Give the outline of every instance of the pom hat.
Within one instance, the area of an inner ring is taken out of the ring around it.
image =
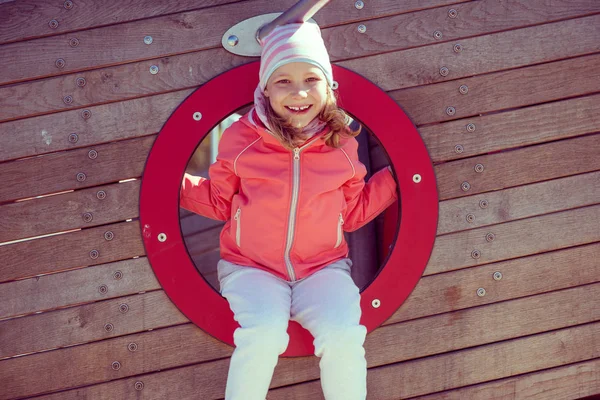
[[[275,27],[260,43],[262,47],[260,71],[259,73],[260,81],[259,86],[262,92],[265,88],[268,80],[277,68],[286,64],[294,62],[305,62],[316,66],[321,69],[325,76],[330,87],[333,85],[333,78],[332,69],[328,54],[324,44],[319,26],[316,23],[310,22],[283,25]]]

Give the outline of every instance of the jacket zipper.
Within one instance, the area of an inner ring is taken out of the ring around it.
[[[241,218],[241,209],[239,206],[234,217],[234,219],[236,222],[236,243],[238,247],[241,247],[240,243],[241,231],[241,224],[240,226]]]
[[[337,235],[337,239],[336,243],[335,248],[337,248],[341,245],[342,241],[343,233],[342,227],[344,223],[343,217],[341,213],[339,215],[338,226]]]
[[[296,281],[296,276],[291,261],[290,254],[293,242],[298,198],[299,193],[300,167],[300,152],[305,148],[311,145],[316,140],[311,140],[310,142],[301,147],[297,147],[293,149],[294,156],[293,159],[293,172],[292,195],[290,210],[288,221],[288,228],[285,252],[284,257],[287,270],[291,282]]]

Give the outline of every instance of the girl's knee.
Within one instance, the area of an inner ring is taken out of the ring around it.
[[[286,350],[289,343],[289,336],[287,333],[287,325],[277,324],[263,324],[247,327],[239,327],[234,333],[234,342],[237,347],[243,347],[256,349],[256,351],[281,354]]]
[[[315,337],[315,355],[320,357],[327,353],[332,353],[341,354],[358,352],[364,355],[364,344],[367,332],[366,327],[359,325],[355,325],[353,326],[345,326],[331,327],[325,330],[319,335]]]

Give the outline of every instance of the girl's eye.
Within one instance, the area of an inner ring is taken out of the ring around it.
[[[282,84],[289,83],[289,80],[287,79],[282,79],[280,80],[279,80],[275,83],[279,84]]]
[[[319,78],[315,77],[309,77],[311,78],[307,78],[307,82],[315,82],[320,80]]]

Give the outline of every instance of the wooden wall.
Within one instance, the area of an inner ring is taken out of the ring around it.
[[[351,0],[334,0],[316,16],[333,60],[377,83],[396,100],[416,124],[434,162],[440,198],[438,236],[425,274],[407,301],[385,324],[367,337],[369,399],[573,399],[600,393],[600,4],[597,0],[367,0],[360,11]],[[291,0],[182,0],[169,2],[133,0],[22,0],[0,2],[0,201],[0,399],[36,398],[53,399],[222,399],[231,348],[204,333],[184,317],[163,293],[145,256],[137,220],[140,182],[146,158],[159,130],[172,112],[197,87],[218,74],[249,61],[220,48],[221,35],[232,25],[253,15],[281,11],[295,2]],[[317,358],[281,359],[268,399],[321,399]],[[198,246],[215,245],[215,233],[198,240]],[[363,35],[356,29],[361,23],[367,27]],[[143,43],[147,35],[153,38],[151,46]]]

